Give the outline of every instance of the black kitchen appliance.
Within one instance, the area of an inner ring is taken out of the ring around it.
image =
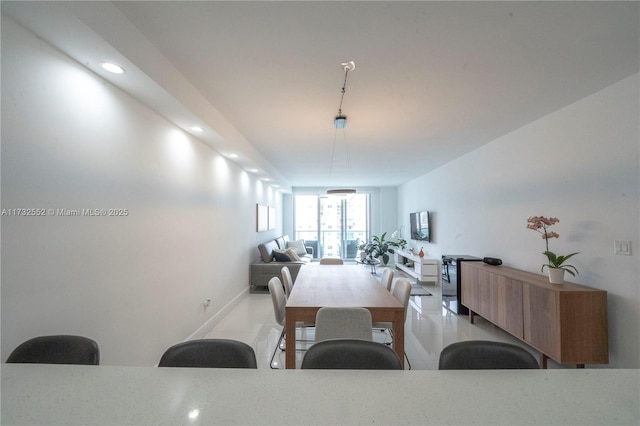
[[[468,255],[442,255],[443,272],[442,277],[442,303],[445,308],[456,314],[468,315],[468,308],[461,304],[461,266],[463,262],[476,261],[482,261],[484,259]]]

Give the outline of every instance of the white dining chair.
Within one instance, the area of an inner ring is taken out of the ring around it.
[[[293,285],[293,281],[289,268],[285,266],[281,268],[282,281],[284,285],[284,289],[287,300],[291,292]]]
[[[274,312],[274,316],[277,323],[282,326],[282,330],[270,361],[270,366],[273,370],[273,363],[278,350],[284,351],[286,343],[285,341],[286,323],[286,304],[287,302],[282,283],[278,277],[273,277],[268,281],[268,286],[272,301]],[[304,327],[314,327],[313,323],[302,322],[304,323],[297,323]],[[295,345],[295,342],[290,343]]]
[[[393,270],[389,268],[385,268],[382,272],[381,279],[381,283],[387,290],[387,291],[391,292],[391,290],[394,274]]]
[[[368,309],[361,307],[321,307],[316,314],[315,343],[332,339],[349,339],[372,340],[372,323],[371,314]]]
[[[404,307],[405,316],[405,322],[407,315],[408,309],[408,305],[411,293],[411,284],[404,278],[397,279],[393,288],[392,294],[398,299]],[[388,322],[374,322],[372,327],[375,329],[382,329],[389,330],[389,333],[392,337],[393,335],[392,323]],[[409,369],[412,369],[408,358],[405,353],[405,357],[408,363]]]

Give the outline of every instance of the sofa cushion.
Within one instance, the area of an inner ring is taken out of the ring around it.
[[[292,260],[288,252],[288,250],[276,249],[277,250],[273,250],[273,257],[276,262],[291,262]]]
[[[275,240],[278,246],[278,248],[282,249],[286,249],[286,243],[284,239],[284,237],[279,237]]]
[[[261,260],[264,262],[268,263],[273,261],[273,251],[279,248],[275,240],[270,240],[270,241],[263,243],[258,246],[260,252]]]
[[[297,240],[295,241],[289,241],[287,244],[287,248],[292,249],[299,255],[306,255],[307,253],[306,248],[304,242],[304,240]]]
[[[285,251],[291,260],[292,261],[298,261],[298,262],[302,260],[299,255],[298,255],[294,249],[289,248]]]

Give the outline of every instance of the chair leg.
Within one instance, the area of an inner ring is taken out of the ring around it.
[[[273,369],[277,369],[273,367],[273,363],[276,355],[279,349],[282,350],[285,350],[281,348],[281,342],[282,344],[284,339],[285,333],[285,327],[283,327],[282,331],[275,348],[270,361],[270,368]]]
[[[407,362],[408,368],[410,370],[412,369],[411,364],[405,351],[404,355],[404,359],[405,358]],[[386,342],[382,343],[384,344],[391,347],[392,345],[392,341],[388,341],[390,342]],[[389,329],[389,333],[392,338],[393,338],[393,331]],[[386,330],[385,328],[384,330],[380,330],[383,332],[387,331]]]
[[[392,330],[388,329],[373,329],[377,332],[379,332],[385,334],[385,338],[387,336],[387,332],[388,330],[388,334],[391,338],[393,337],[392,332]],[[386,341],[382,343],[389,346],[392,344],[392,341]]]
[[[270,363],[270,369],[278,369],[273,367],[273,363],[278,350],[285,352],[286,348],[286,342],[285,333],[286,329],[284,326],[271,358]],[[304,352],[308,349],[302,349],[304,348],[298,349],[296,346],[296,351],[300,352]],[[302,342],[315,342],[312,340],[299,340]]]

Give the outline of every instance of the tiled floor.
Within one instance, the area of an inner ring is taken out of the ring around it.
[[[441,287],[430,282],[422,285],[433,296],[411,296],[405,327],[405,351],[413,369],[437,369],[439,355],[444,346],[458,341],[478,339],[510,342],[531,349],[519,341],[482,318],[478,318],[473,325],[469,324],[467,315],[456,315],[441,306]],[[249,294],[207,334],[206,338],[230,338],[246,342],[254,348],[258,361],[258,368],[269,368],[269,364],[282,328],[275,320],[270,296],[266,294]],[[273,364],[273,368],[284,368],[284,352],[278,351]],[[299,331],[299,338],[313,339],[313,330]],[[374,335],[374,340],[381,341],[390,338],[377,331]],[[298,365],[305,352],[298,351]],[[537,359],[537,353],[531,351]],[[395,272],[397,277],[402,272]],[[299,347],[305,346],[299,343]]]

